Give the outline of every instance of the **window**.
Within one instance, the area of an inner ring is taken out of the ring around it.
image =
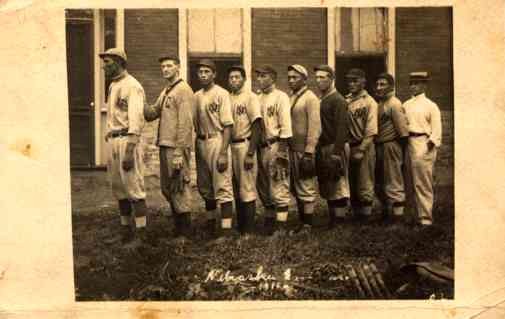
[[[215,62],[217,69],[216,83],[224,88],[228,88],[226,72],[227,68],[233,65],[242,63],[242,50],[243,45],[242,24],[243,19],[241,9],[189,9],[188,14],[188,77],[191,87],[196,91],[201,88],[197,76],[197,69],[196,65],[201,58],[209,58]],[[234,29],[230,29],[232,25]]]
[[[347,93],[347,88],[345,84],[344,74],[351,68],[360,68],[364,70],[367,76],[367,83],[366,90],[372,93],[376,76],[382,72],[386,71],[387,43],[387,20],[386,9],[382,8],[336,8],[335,21],[335,68],[341,76],[337,76],[335,83],[336,88],[343,93]]]
[[[104,50],[111,48],[116,47],[116,10],[112,9],[106,9],[102,11],[103,18],[104,32]],[[109,94],[108,90],[111,80],[105,77],[105,87],[104,85],[105,93],[104,95],[106,100],[108,99],[108,94]]]

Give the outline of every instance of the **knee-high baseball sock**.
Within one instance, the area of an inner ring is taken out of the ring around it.
[[[233,206],[231,201],[223,203],[222,203],[220,208],[221,210],[221,228],[226,229],[231,229],[232,227],[232,222]]]
[[[211,220],[213,219],[215,220],[217,216],[217,204],[216,200],[209,199],[205,199],[205,205],[207,216],[207,220]]]
[[[313,216],[315,204],[315,202],[303,202],[304,212],[304,224],[311,225],[312,227],[313,221]]]
[[[130,199],[121,199],[117,201],[119,202],[118,203],[120,215],[120,222],[122,226],[129,226],[130,224],[132,210],[132,206],[129,200]]]
[[[253,232],[255,224],[256,206],[256,201],[254,200],[252,201],[243,203],[244,210],[243,214],[244,222],[243,232],[249,233]]]
[[[141,228],[145,228],[147,223],[147,216],[146,218],[147,212],[147,208],[146,203],[144,199],[140,199],[132,202],[133,207],[135,211],[135,225],[137,229]]]
[[[299,220],[303,223],[304,223],[305,214],[304,209],[304,205],[303,201],[296,199],[298,215],[299,216]]]
[[[276,208],[276,221],[280,223],[286,223],[288,218],[288,206],[280,206]]]

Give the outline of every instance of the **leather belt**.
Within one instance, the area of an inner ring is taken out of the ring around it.
[[[260,147],[264,148],[269,146],[279,141],[280,138],[278,137],[273,137],[269,139],[267,139],[264,143],[263,141],[260,145]]]
[[[247,139],[247,141],[250,140],[250,137],[247,138],[237,139],[231,141],[232,144],[236,144],[245,142]]]
[[[423,136],[427,136],[429,135],[425,133],[421,133],[409,132],[409,137],[418,137]]]
[[[198,139],[205,140],[215,137],[219,136],[218,135],[218,133],[208,133],[206,134],[198,134],[197,137]]]
[[[109,132],[108,136],[111,138],[114,138],[122,136],[127,136],[128,134],[128,129],[120,129],[122,130],[117,130]]]

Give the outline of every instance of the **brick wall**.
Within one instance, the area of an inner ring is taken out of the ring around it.
[[[271,64],[278,73],[277,86],[288,93],[287,76],[287,66],[296,63],[305,66],[311,74],[315,65],[327,62],[327,14],[326,9],[316,8],[268,8],[252,9],[252,62],[253,68],[263,64]],[[314,88],[313,76],[310,78],[309,87]]]
[[[427,96],[437,103],[442,112],[443,138],[443,144],[438,155],[435,178],[437,183],[446,184],[454,184],[454,121],[452,55],[452,8],[445,7],[433,8],[397,8],[396,13],[396,64],[397,92],[402,102],[409,98],[408,84],[410,71],[427,71],[431,74],[432,80],[429,84]]]
[[[128,58],[128,70],[143,86],[146,93],[147,103],[153,103],[159,94],[164,85],[164,81],[161,76],[158,57],[163,54],[178,54],[178,9],[125,9],[125,48]],[[154,145],[157,132],[158,120],[147,125],[144,131],[143,140],[146,145],[145,151],[146,167],[146,175],[159,175],[159,160],[157,147]]]

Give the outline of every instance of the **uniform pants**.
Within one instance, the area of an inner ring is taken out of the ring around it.
[[[305,202],[311,203],[315,201],[317,195],[316,176],[311,177],[303,180],[300,176],[300,164],[304,154],[303,152],[291,151],[289,152],[291,169],[290,174],[290,182],[292,193],[295,195],[296,199]]]
[[[134,164],[133,168],[126,172],[122,167],[122,162],[125,155],[128,139],[126,135],[108,139],[108,155],[107,168],[111,184],[113,196],[118,200],[127,199],[132,201],[144,199],[146,198],[144,179],[143,144],[139,143],[135,146],[133,154]]]
[[[217,136],[206,139],[205,140],[197,138],[195,151],[197,175],[197,185],[199,192],[204,199],[210,201],[216,200],[219,204],[233,201],[232,170],[232,165],[231,152],[228,148],[228,167],[224,172],[220,173],[217,169],[217,162],[222,144],[222,135],[218,134]]]
[[[192,200],[190,182],[190,163],[191,151],[188,147],[182,150],[182,160],[183,158],[182,168],[180,173],[184,176],[183,192],[172,192],[172,184],[175,182],[174,177],[174,170],[172,162],[173,161],[175,148],[160,146],[159,154],[160,156],[160,177],[161,191],[171,206],[173,211],[176,213],[187,213],[192,211]]]
[[[361,162],[356,162],[350,161],[349,178],[351,198],[351,202],[354,203],[358,202],[362,204],[372,205],[374,198],[375,165],[376,156],[375,151],[375,146],[372,142],[365,152]],[[351,155],[352,153],[352,147],[351,149]]]
[[[265,147],[260,148],[258,155],[258,166],[257,189],[259,195],[262,202],[265,207],[270,207],[274,206],[279,207],[288,207],[290,199],[289,188],[289,168],[288,170],[286,178],[281,180],[275,180],[273,177],[275,170],[275,159],[278,151],[279,143],[275,143]]]
[[[407,172],[409,175],[409,183],[412,188],[413,192],[414,207],[418,217],[421,221],[424,220],[430,222],[433,220],[432,211],[434,197],[433,190],[433,171],[435,160],[436,162],[437,151],[435,147],[430,151],[428,151],[428,136],[420,136],[418,137],[410,137],[408,145],[407,168]]]
[[[327,159],[334,153],[334,144],[329,144],[329,145],[318,147],[316,154],[316,162],[318,182],[320,195],[326,200],[338,200],[350,197],[349,182],[349,163],[350,149],[348,144],[345,144],[344,150],[341,154],[344,175],[337,180],[329,178],[328,169],[336,169],[329,167],[326,163]]]
[[[244,142],[236,143],[231,143],[233,178],[233,186],[235,197],[242,202],[250,202],[256,200],[257,196],[256,189],[256,183],[258,168],[256,157],[256,153],[254,156],[254,166],[249,170],[244,170],[244,163],[249,147],[249,140],[245,140]]]
[[[383,203],[391,205],[395,203],[401,203],[405,202],[405,194],[404,179],[402,170],[403,160],[403,153],[401,145],[395,140],[376,145],[377,157],[377,178],[378,194]]]

